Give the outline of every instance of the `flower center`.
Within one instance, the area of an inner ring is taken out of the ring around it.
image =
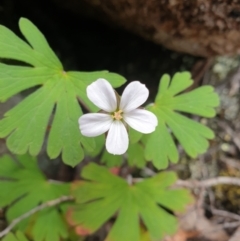
[[[124,112],[121,110],[114,112],[112,116],[113,118],[113,119],[117,120],[121,120],[123,118],[121,114]]]

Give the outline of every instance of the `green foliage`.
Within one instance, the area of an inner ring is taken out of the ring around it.
[[[139,168],[141,168],[145,167],[146,163],[144,156],[144,147],[139,143],[133,143],[135,144],[130,144],[128,150],[127,155],[128,153],[127,161],[128,159],[128,164],[131,166],[135,166]]]
[[[79,101],[92,111],[97,111],[97,109],[88,99],[86,93],[86,87],[98,78],[106,78],[113,86],[117,87],[123,84],[126,80],[121,76],[107,71],[87,72],[65,71],[61,63],[49,46],[45,38],[39,30],[27,19],[21,18],[19,24],[20,30],[28,42],[23,41],[12,32],[4,26],[0,26],[0,58],[11,59],[21,61],[30,66],[19,66],[0,63],[0,101],[4,101],[23,90],[36,86],[35,92],[26,97],[22,102],[6,113],[4,118],[0,122],[0,138],[8,136],[7,143],[8,148],[14,153],[23,154],[28,151],[32,155],[37,155],[41,149],[47,130],[51,129],[48,136],[47,151],[50,158],[55,158],[62,153],[62,158],[64,162],[72,166],[80,162],[84,157],[84,153],[81,145],[89,152],[94,151],[95,147],[94,138],[88,138],[81,135],[78,126],[78,118],[83,114],[78,102]],[[52,123],[49,125],[50,119],[53,119]]]
[[[184,116],[176,111],[199,115],[205,117],[214,117],[216,113],[214,107],[219,106],[219,100],[218,96],[214,91],[213,87],[209,86],[203,86],[186,93],[179,94],[193,84],[193,80],[188,72],[183,72],[181,73],[176,73],[172,79],[171,84],[169,75],[164,75],[161,79],[158,93],[156,97],[155,102],[149,109],[151,111],[158,117],[158,125],[155,132],[145,136],[143,140],[146,143],[145,156],[147,160],[152,160],[155,167],[162,169],[166,168],[169,160],[175,164],[178,160],[179,156],[172,134],[175,136],[189,156],[194,157],[206,151],[208,147],[208,139],[214,138],[214,134],[212,130],[205,126]],[[170,128],[171,132],[167,129]]]
[[[146,162],[144,156],[144,146],[141,144],[139,142],[143,136],[142,133],[138,132],[135,130],[131,128],[129,128],[129,147],[127,153],[127,160],[129,165],[131,166],[135,166],[139,168],[143,168],[146,164]]]
[[[142,136],[142,133],[138,132],[133,129],[129,127],[129,147],[127,151],[126,157],[127,161],[130,166],[135,166],[139,168],[143,168],[145,166],[146,162],[144,156],[144,146],[139,143],[138,143]],[[122,165],[123,163],[123,157],[119,155],[113,155],[104,150],[104,151],[101,157],[101,163],[103,163],[108,167],[118,167]]]
[[[77,204],[71,211],[69,219],[72,224],[88,233],[93,233],[115,214],[118,213],[117,218],[113,226],[106,239],[108,241],[140,241],[140,217],[150,234],[151,240],[159,240],[165,235],[174,233],[177,228],[177,221],[175,217],[167,212],[163,207],[173,211],[183,211],[185,206],[192,201],[188,191],[183,189],[169,189],[169,186],[175,182],[177,177],[174,172],[166,172],[158,174],[153,177],[134,184],[129,184],[123,179],[110,173],[108,169],[99,166],[95,164],[90,164],[83,169],[82,176],[88,181],[80,181],[73,184],[73,194],[76,199]]]
[[[0,160],[0,208],[8,206],[6,213],[6,217],[9,223],[16,218],[26,213],[39,205],[39,204],[65,196],[69,196],[69,184],[50,181],[49,182],[38,168],[36,159],[25,155],[26,156],[19,156],[17,162],[8,156],[3,156]],[[30,229],[33,237],[35,241],[56,241],[60,240],[60,237],[64,238],[68,236],[68,231],[67,226],[64,220],[62,212],[57,209],[62,207],[62,204],[57,207],[48,207],[38,212],[29,218],[24,219],[16,226],[20,230],[25,231]]]
[[[10,233],[3,238],[2,241],[28,241],[28,240],[22,232],[18,231],[17,231],[15,235],[12,233]]]
[[[141,139],[142,135],[143,134],[129,127],[129,139],[130,143],[134,144],[135,143],[136,143]]]
[[[122,165],[123,161],[123,159],[121,155],[115,155],[108,153],[105,149],[101,157],[101,163],[104,163],[106,166],[111,168],[112,167],[117,167]]]
[[[14,65],[0,63],[0,101],[5,101],[14,95],[24,90],[34,87],[33,92],[20,103],[6,113],[0,123],[0,138],[7,138],[7,146],[13,153],[22,154],[28,152],[33,156],[39,153],[46,138],[47,140],[47,152],[50,158],[55,158],[61,154],[64,162],[72,166],[76,165],[84,158],[84,154],[91,156],[97,156],[102,152],[101,162],[110,167],[120,166],[126,158],[129,165],[143,168],[146,164],[146,160],[151,160],[156,168],[162,169],[167,167],[169,161],[176,163],[179,157],[175,141],[177,139],[189,156],[195,157],[199,154],[205,152],[208,146],[208,139],[214,138],[214,133],[207,127],[182,115],[180,112],[197,115],[204,117],[212,117],[216,114],[214,109],[219,103],[218,97],[211,86],[203,86],[187,93],[181,93],[193,83],[189,73],[185,72],[175,74],[171,82],[169,75],[164,75],[161,80],[158,93],[154,104],[147,108],[158,117],[158,125],[155,132],[145,136],[129,127],[129,148],[125,156],[110,155],[105,149],[102,153],[105,140],[103,135],[95,138],[84,137],[79,131],[78,119],[83,113],[79,103],[91,112],[99,111],[88,99],[86,93],[87,86],[98,78],[106,78],[115,88],[121,85],[126,81],[122,76],[106,71],[88,72],[65,71],[61,63],[49,46],[44,36],[29,20],[22,18],[19,23],[19,27],[27,42],[23,41],[8,29],[0,25],[0,58],[21,61]],[[82,170],[82,177],[86,180],[74,182],[72,186],[72,193],[76,200],[76,204],[68,213],[68,220],[75,228],[76,234],[91,234],[112,218],[116,219],[105,241],[119,241],[160,240],[166,235],[173,234],[177,228],[177,219],[169,212],[183,211],[185,206],[193,199],[187,190],[170,188],[177,178],[174,172],[162,172],[153,177],[144,180],[134,179],[127,181],[113,174],[120,170],[112,168],[108,169],[94,164],[90,164]],[[25,155],[15,160],[8,156],[0,157],[0,208],[7,207],[6,218],[9,223],[43,203],[65,196],[69,196],[70,190],[69,184],[56,182],[47,180],[38,167],[36,159]],[[28,233],[30,238],[36,241],[56,241],[69,238],[68,227],[64,218],[64,213],[69,207],[68,202],[57,206],[49,206],[22,220],[16,227],[19,231],[15,234],[9,233],[2,241],[27,241],[26,237],[20,231]]]
[[[135,143],[134,144],[130,143],[127,151],[126,158],[129,166],[133,167],[134,166],[139,168],[143,168],[146,164],[146,162],[144,156],[144,148],[139,142]],[[120,155],[115,155],[108,153],[105,149],[101,157],[101,163],[105,164],[106,166],[110,168],[113,167],[120,167],[123,163],[123,157]]]

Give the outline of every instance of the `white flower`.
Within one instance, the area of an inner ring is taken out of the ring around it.
[[[156,116],[149,111],[142,109],[136,109],[146,101],[149,95],[149,92],[145,85],[142,84],[138,81],[131,82],[125,89],[119,101],[114,90],[108,81],[104,79],[98,79],[87,87],[87,97],[105,113],[91,113],[82,115],[79,119],[80,131],[85,136],[92,137],[100,135],[108,131],[106,142],[106,148],[109,153],[121,155],[126,152],[129,142],[126,126],[127,125],[140,132],[146,134],[154,131],[158,123]]]

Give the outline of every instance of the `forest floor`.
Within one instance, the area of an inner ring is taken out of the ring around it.
[[[239,185],[240,171],[240,113],[239,109],[240,97],[239,91],[240,83],[240,78],[239,57],[233,58],[219,57],[214,59],[209,68],[202,73],[200,85],[209,84],[213,86],[219,95],[221,103],[217,110],[217,117],[207,120],[203,118],[198,121],[206,124],[214,130],[216,136],[210,143],[210,147],[207,152],[194,160],[183,153],[181,154],[180,163],[169,168],[178,172],[181,179],[187,179],[187,186],[190,187],[195,197],[196,202],[191,206],[185,214],[179,215],[180,225],[179,232],[173,237],[165,240],[180,241],[188,240],[195,241],[240,241],[240,189]],[[196,183],[190,180],[198,180]],[[180,182],[180,185],[185,184]]]

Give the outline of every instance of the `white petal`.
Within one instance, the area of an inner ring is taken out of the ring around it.
[[[114,121],[111,126],[107,136],[106,144],[106,148],[109,153],[116,155],[120,155],[125,153],[128,147],[129,142],[128,135],[126,128],[122,122],[120,121]]]
[[[92,137],[100,135],[108,131],[113,121],[112,117],[108,114],[100,113],[88,113],[90,114],[85,114],[80,117],[78,121],[80,130],[82,134],[82,135],[90,137]]]
[[[123,118],[124,120],[129,126],[138,131],[145,134],[153,132],[158,124],[158,121],[156,116],[151,112],[146,110],[140,109],[136,109],[123,115]]]
[[[117,101],[116,96],[114,90],[111,85],[107,80],[103,79],[98,79],[87,87],[87,95],[90,100],[97,106],[101,109],[106,111],[108,112],[112,112],[116,110],[117,108]]]
[[[120,103],[120,109],[124,111],[124,112],[128,112],[139,107],[140,106],[146,101],[149,95],[149,92],[145,85],[140,83],[139,81],[133,81],[127,86],[123,92]]]

